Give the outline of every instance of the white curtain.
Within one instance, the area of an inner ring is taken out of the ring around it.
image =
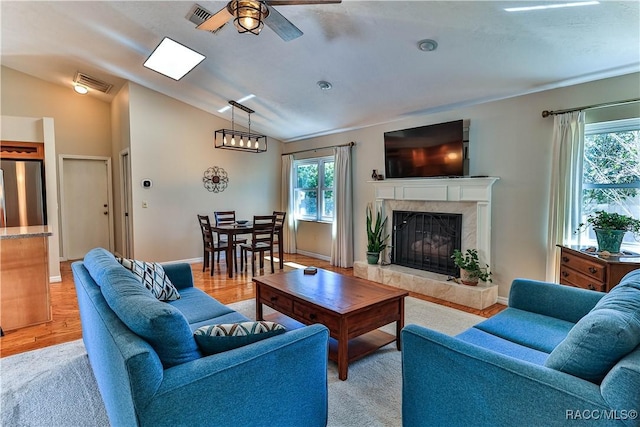
[[[334,149],[335,158],[334,162],[334,219],[332,227],[332,236],[331,265],[348,268],[353,266],[353,209],[352,192],[351,159],[351,146],[341,146]]]
[[[582,188],[584,133],[585,112],[577,111],[554,116],[552,164],[547,256],[546,281],[557,282],[559,277],[559,251],[556,245],[564,245],[577,244],[575,231],[578,227],[580,222],[580,210]]]
[[[286,212],[286,218],[283,230],[283,242],[279,243],[283,245],[283,250],[287,253],[297,253],[296,242],[296,227],[297,223],[295,218],[294,175],[294,155],[283,155],[281,160],[282,170],[281,193],[281,210]]]

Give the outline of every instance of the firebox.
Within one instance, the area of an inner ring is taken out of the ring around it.
[[[461,249],[462,214],[400,211],[393,211],[391,263],[417,269],[453,276],[457,276],[460,272],[451,259],[454,249]]]

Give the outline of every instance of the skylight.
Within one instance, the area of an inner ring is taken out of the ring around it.
[[[599,1],[583,1],[579,2],[559,3],[553,3],[541,5],[506,8],[504,10],[508,12],[514,12],[529,11],[538,10],[553,9],[571,7],[584,6],[595,5],[599,4]]]
[[[175,80],[179,80],[201,62],[205,59],[205,56],[183,45],[165,37],[145,62],[144,66],[162,74]]]

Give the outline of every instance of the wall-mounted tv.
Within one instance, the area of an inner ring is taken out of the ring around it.
[[[442,177],[456,177],[468,175],[468,121],[459,120],[450,122],[394,131],[384,133],[385,161],[385,170],[386,178]]]

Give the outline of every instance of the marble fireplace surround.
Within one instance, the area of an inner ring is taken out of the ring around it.
[[[462,250],[477,248],[481,262],[491,265],[491,191],[493,184],[500,178],[494,177],[472,178],[435,178],[413,179],[394,179],[370,182],[375,188],[375,207],[381,209],[383,214],[391,218],[393,210],[446,213],[462,213]],[[498,285],[489,283],[472,287],[449,281],[445,275],[394,265],[369,265],[364,261],[357,261],[354,265],[354,275],[360,277],[478,309],[484,309],[497,302]],[[390,254],[384,253],[382,259],[388,262]],[[391,233],[390,219],[387,232]]]

